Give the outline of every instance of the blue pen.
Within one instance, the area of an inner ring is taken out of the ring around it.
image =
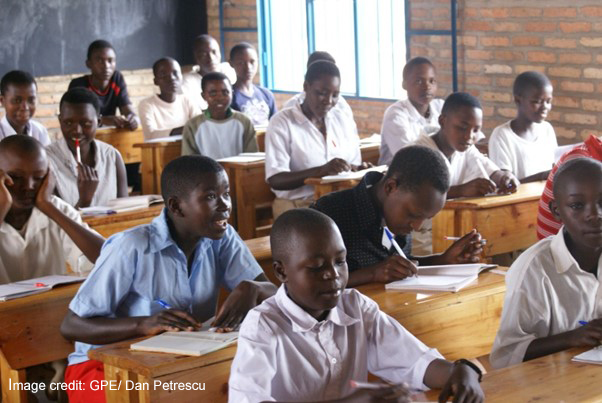
[[[406,255],[405,254],[399,245],[394,238],[393,234],[388,229],[386,226],[384,229],[385,233],[395,249],[401,257],[407,259]]]
[[[587,325],[589,323],[586,321],[580,320],[578,323],[583,326],[583,325]]]
[[[166,302],[161,299],[158,299],[154,301],[159,304],[159,305],[165,309],[172,309],[171,305],[170,305]]]

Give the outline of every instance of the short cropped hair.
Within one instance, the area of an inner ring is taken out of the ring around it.
[[[183,198],[199,185],[203,175],[209,173],[218,173],[225,170],[218,162],[207,156],[195,155],[187,155],[181,156],[169,162],[162,171],[161,178],[161,183],[162,195],[165,202],[171,197]]]
[[[553,193],[555,200],[564,189],[565,182],[573,181],[579,178],[592,178],[596,173],[602,181],[602,162],[594,158],[582,157],[577,157],[579,158],[572,159],[560,166],[553,177]]]
[[[201,87],[202,91],[206,91],[205,90],[206,85],[210,82],[217,81],[224,81],[224,80],[230,84],[231,85],[229,78],[224,74],[220,72],[211,72],[204,75],[203,76],[201,82]]]
[[[62,110],[63,103],[78,104],[91,104],[94,108],[97,115],[100,115],[100,109],[101,105],[98,97],[95,93],[88,89],[83,87],[76,87],[70,89],[62,95],[59,105],[59,110]]]
[[[410,74],[416,67],[421,65],[426,64],[430,65],[434,70],[436,68],[435,67],[433,63],[427,58],[423,57],[416,57],[411,59],[404,65],[403,72],[402,71],[403,80],[407,80]]]
[[[470,94],[463,92],[457,92],[449,95],[446,99],[442,108],[441,114],[446,115],[457,110],[462,107],[466,107],[482,109],[481,104],[477,98]]]
[[[6,137],[0,141],[0,157],[4,152],[8,152],[12,151],[23,155],[32,155],[40,153],[45,155],[45,149],[43,145],[36,139],[30,136],[15,135]]]
[[[111,43],[105,40],[100,39],[92,42],[89,46],[87,52],[87,60],[91,60],[91,57],[94,52],[98,50],[109,48],[113,50],[114,50],[114,48]]]
[[[270,243],[273,260],[281,260],[290,252],[293,247],[293,234],[310,234],[314,236],[318,236],[319,230],[333,227],[337,228],[335,222],[325,214],[316,210],[308,208],[296,208],[285,212],[276,219],[272,227],[270,234]]]
[[[152,67],[153,73],[155,75],[156,75],[159,65],[163,62],[177,62],[176,60],[170,57],[163,57],[155,62]]]
[[[202,35],[198,35],[194,40],[194,42],[208,42],[215,41],[217,42],[211,35],[207,34],[200,34]]]
[[[310,84],[312,83],[324,75],[340,78],[340,71],[337,66],[333,63],[325,60],[321,60],[313,63],[309,66],[305,75],[305,82]]]
[[[307,67],[308,67],[313,63],[317,61],[321,61],[321,60],[330,62],[336,64],[336,62],[333,56],[329,53],[325,51],[315,51],[309,55],[307,62]]]
[[[539,72],[535,71],[527,71],[518,75],[515,80],[513,86],[513,95],[518,96],[523,96],[527,90],[533,88],[538,89],[542,89],[547,86],[551,86],[552,85],[550,81],[547,76]]]
[[[412,192],[417,191],[420,186],[426,183],[442,193],[448,192],[450,185],[450,180],[449,171],[446,163],[440,153],[428,147],[416,145],[412,145],[401,149],[395,154],[386,174],[386,179],[391,178],[395,179],[397,186],[405,190]]]
[[[8,89],[8,85],[30,85],[32,84],[37,86],[36,82],[33,76],[29,73],[25,71],[17,70],[12,70],[5,74],[2,78],[0,82],[0,94],[5,95]]]
[[[256,50],[255,49],[250,43],[246,42],[241,42],[232,47],[230,51],[230,60],[234,60],[235,57],[240,53],[248,49]]]

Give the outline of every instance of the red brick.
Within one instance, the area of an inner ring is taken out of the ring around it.
[[[583,53],[569,53],[561,52],[558,56],[558,62],[562,64],[581,64],[590,63],[592,59],[591,54]]]
[[[510,15],[513,17],[536,17],[541,16],[542,12],[542,8],[510,8]]]
[[[550,22],[540,21],[538,22],[527,22],[525,25],[525,30],[528,32],[552,32],[556,31],[558,25],[554,22]]]
[[[471,17],[477,17],[478,15],[479,10],[474,8],[465,8],[460,12],[462,13],[461,18]]]
[[[579,78],[581,75],[581,70],[577,68],[571,67],[552,67],[548,68],[548,74],[552,76],[572,78]]]
[[[536,71],[545,74],[545,70],[546,70],[544,66],[526,65],[516,65],[515,68],[516,74],[519,74],[526,71]]]
[[[599,136],[599,132],[596,130],[588,129],[584,129],[580,131],[580,140],[584,141],[590,137],[591,135],[598,136]]]
[[[575,48],[577,47],[577,43],[575,39],[561,38],[547,38],[543,40],[546,47],[559,48]]]
[[[482,50],[469,49],[467,50],[466,51],[466,57],[470,59],[485,60],[491,60],[492,58],[492,54],[494,54],[490,51]]]
[[[497,108],[497,113],[501,116],[508,118],[512,118],[516,117],[516,109],[512,108]]]
[[[485,86],[489,86],[493,83],[491,77],[483,76],[473,76],[469,77],[470,86],[474,85],[476,86],[480,85]]]
[[[586,78],[601,79],[602,77],[602,69],[598,68],[595,68],[589,67],[584,69],[584,77]]]
[[[515,46],[539,46],[541,43],[541,38],[533,36],[518,36],[520,37],[516,37],[512,38],[512,44]]]
[[[584,37],[580,39],[580,43],[584,46],[589,47],[602,47],[602,38],[600,37]]]
[[[441,17],[445,17],[449,18],[450,14],[450,8],[448,7],[444,8],[436,8],[431,10],[431,16],[434,18]]]
[[[480,10],[480,15],[485,18],[507,18],[509,15],[509,9],[507,8],[485,8]]]
[[[566,96],[554,96],[553,99],[553,106],[563,107],[570,108],[579,108],[580,106],[580,99],[578,98]]]
[[[583,99],[582,102],[583,108],[584,110],[601,112],[602,110],[602,100],[592,99]]]
[[[565,114],[564,118],[564,122],[574,124],[593,125],[597,123],[597,119],[595,115],[591,114],[569,113],[570,114]]]
[[[500,92],[493,92],[487,91],[482,93],[482,98],[484,101],[505,102],[510,102],[512,101],[512,97],[510,93]]]
[[[592,28],[592,24],[588,22],[560,22],[559,25],[560,30],[565,33],[586,32],[590,32]]]
[[[484,66],[485,70],[485,74],[512,74],[512,67],[508,65],[497,64],[493,64],[491,65],[486,65]]]
[[[411,15],[412,19],[415,18],[424,18],[428,16],[430,10],[425,8],[421,9],[416,8],[411,10]]]
[[[496,37],[484,36],[479,39],[479,43],[483,46],[485,47],[500,46],[508,46],[510,45],[510,41],[508,37]]]
[[[458,36],[458,43],[465,46],[472,46],[472,47],[476,46],[477,40],[476,36],[471,36],[461,35],[463,36]]]
[[[498,89],[503,88],[510,88],[510,93],[514,82],[514,77],[496,77],[495,82],[495,84]]]
[[[556,134],[557,137],[572,139],[576,137],[577,135],[576,131],[560,125],[554,124],[554,130]]]
[[[594,91],[594,86],[592,82],[579,82],[567,81],[563,81],[560,85],[560,89],[567,91],[582,92],[586,92],[590,93]]]
[[[575,8],[563,7],[554,7],[550,8],[546,7],[544,10],[544,17],[576,17],[577,11]]]
[[[522,24],[517,23],[513,22],[496,22],[493,27],[494,32],[518,32],[523,30]]]
[[[547,52],[535,51],[531,51],[533,52],[528,52],[528,61],[531,62],[555,63],[557,59],[555,54]]]
[[[586,7],[581,7],[579,10],[582,15],[588,17],[602,17],[602,7],[590,6]]]
[[[507,61],[508,60],[523,60],[525,55],[521,52],[517,52],[506,50],[497,50],[499,51],[495,51],[494,56],[495,54],[495,59]]]
[[[490,23],[485,21],[473,20],[468,20],[470,21],[466,21],[463,25],[463,30],[466,31],[491,31],[492,27]]]

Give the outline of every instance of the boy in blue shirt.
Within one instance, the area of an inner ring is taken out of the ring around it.
[[[87,385],[90,381],[104,379],[103,363],[88,360],[87,352],[100,344],[107,344],[126,339],[157,334],[166,331],[187,331],[196,330],[215,313],[219,288],[223,286],[232,292],[217,313],[213,326],[227,329],[237,327],[249,310],[276,292],[275,286],[268,281],[247,247],[227,221],[231,210],[228,179],[223,167],[211,158],[200,156],[183,156],[169,163],[162,173],[162,190],[166,208],[151,224],[140,226],[115,235],[105,243],[95,268],[72,301],[60,331],[67,339],[76,341],[75,352],[70,355],[65,380],[81,380]],[[83,401],[101,397],[102,391],[73,391],[69,396],[72,401]],[[162,300],[174,308],[164,309],[158,300]]]

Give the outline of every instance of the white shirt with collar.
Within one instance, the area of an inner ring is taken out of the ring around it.
[[[392,318],[381,311],[375,302],[353,289],[348,289],[343,292],[336,307],[332,309],[326,319],[319,322],[290,299],[283,284],[275,296],[271,297],[249,312],[240,329],[237,352],[232,365],[229,383],[229,402],[288,401],[315,401],[341,398],[353,392],[350,386],[350,380],[366,381],[368,372],[392,382],[407,382],[410,388],[427,389],[423,382],[425,371],[431,362],[442,357],[436,350],[428,348]]]
[[[46,146],[50,144],[49,136],[47,130],[43,125],[36,121],[30,118],[26,127],[26,133],[37,140],[43,145]],[[10,124],[7,119],[6,114],[0,121],[0,141],[6,137],[17,134],[14,128]]]
[[[266,130],[265,141],[266,163],[266,180],[279,173],[299,171],[320,166],[325,164],[334,158],[342,158],[350,164],[361,165],[361,155],[359,145],[359,138],[355,122],[346,115],[337,110],[331,109],[327,114],[325,120],[327,136],[326,138],[302,112],[301,106],[298,102],[293,107],[282,110],[272,117]],[[314,191],[312,186],[305,185],[296,189],[285,191],[272,189],[278,198],[293,200],[302,199],[309,199],[313,197]]]
[[[522,254],[512,265],[506,277],[507,287],[501,322],[489,360],[495,368],[501,368],[522,362],[529,344],[536,339],[554,335],[575,329],[580,326],[579,321],[587,321],[602,317],[602,291],[600,284],[602,273],[602,256],[598,263],[597,277],[582,270],[567,248],[564,237],[564,227],[558,234],[541,240]]]
[[[141,124],[145,141],[169,136],[172,130],[175,128],[184,126],[189,120],[202,112],[200,106],[195,103],[187,93],[176,94],[174,101],[170,103],[163,100],[156,94],[141,101],[138,107]]]
[[[91,270],[92,265],[71,239],[56,222],[34,207],[25,229],[23,237],[18,230],[5,222],[0,223],[0,284],[24,280],[54,274],[65,274],[67,262],[74,272],[85,272]],[[72,207],[57,197],[52,196],[51,202],[65,215],[87,228],[87,224],[83,223],[80,214]]]
[[[440,152],[446,162],[450,173],[450,186],[454,186],[461,185],[475,179],[484,177],[482,167],[489,176],[499,169],[491,160],[478,151],[474,145],[470,146],[466,151],[462,152],[455,151],[449,160],[441,151],[431,136],[423,132],[413,144],[425,146]]]
[[[340,95],[337,102],[333,108],[342,112],[348,115],[352,119],[354,119],[353,112],[351,108],[347,102],[342,95]],[[302,92],[295,95],[285,102],[285,103],[281,109],[285,109],[291,107],[297,104],[301,104],[305,101],[306,93]]]
[[[199,72],[201,67],[195,64],[190,72],[183,74],[182,85],[182,90],[189,95],[195,106],[203,110],[207,108],[207,103],[201,95],[202,89],[201,85],[202,81],[202,76]],[[228,62],[223,62],[218,65],[218,69],[217,71],[226,75],[233,86],[237,79],[235,71]]]

